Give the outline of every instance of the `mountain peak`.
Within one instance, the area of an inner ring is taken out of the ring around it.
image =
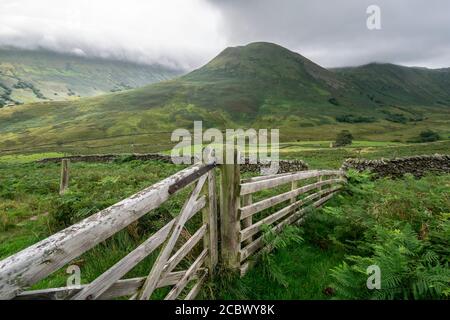
[[[206,81],[206,79],[211,80],[226,79],[247,79],[253,81],[264,82],[267,84],[275,82],[287,82],[295,83],[297,87],[303,84],[308,85],[312,81],[319,81],[324,82],[331,87],[336,88],[344,85],[338,81],[333,73],[325,69],[299,54],[281,46],[270,42],[254,42],[243,46],[229,47],[224,50],[207,64],[201,68],[184,77],[185,79]]]

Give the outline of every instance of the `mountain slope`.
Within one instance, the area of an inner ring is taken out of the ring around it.
[[[327,70],[298,54],[274,44],[260,42],[226,49],[206,65],[184,76],[139,88],[75,101],[37,103],[0,110],[0,150],[13,150],[43,144],[66,145],[73,140],[84,147],[83,141],[101,140],[107,146],[120,151],[120,144],[148,146],[156,150],[167,149],[170,144],[170,132],[176,128],[192,128],[194,120],[202,120],[204,128],[279,128],[284,141],[311,139],[333,139],[338,131],[348,128],[358,138],[384,140],[406,140],[416,135],[422,130],[431,127],[445,135],[449,133],[450,105],[435,104],[435,96],[420,94],[417,99],[406,97],[401,89],[393,89],[408,82],[401,78],[384,76],[379,80],[373,80],[377,73],[358,72],[357,68],[350,70]],[[445,69],[440,96],[445,103]],[[355,123],[337,119],[348,119],[348,115],[362,123]],[[86,142],[94,151],[100,143]],[[433,80],[439,83],[440,76],[431,71]],[[416,85],[412,81],[406,91]],[[373,92],[383,96],[383,102]],[[391,91],[383,89],[382,83]]]
[[[52,100],[72,100],[80,97],[91,96],[133,88],[168,79],[180,74],[180,70],[175,70],[159,65],[143,65],[127,62],[96,58],[89,58],[40,50],[0,49],[0,100],[0,106],[8,104]]]
[[[365,66],[334,69],[336,73],[351,81],[361,90],[370,95],[372,99],[377,99],[383,103],[387,103],[403,105],[450,105],[450,68],[444,69],[430,69],[414,67],[406,67],[397,65],[389,64],[372,63]]]

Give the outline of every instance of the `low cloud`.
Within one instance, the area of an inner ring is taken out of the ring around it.
[[[0,45],[34,49],[41,48],[80,55],[106,57],[146,63],[157,63],[191,69],[201,66],[227,46],[244,44],[256,41],[268,41],[277,43],[297,52],[326,67],[357,65],[374,61],[433,67],[450,66],[450,0],[353,0],[333,1],[299,0],[144,0],[0,0]],[[366,26],[366,8],[374,3],[381,8],[382,30],[369,31]]]
[[[172,0],[168,1],[114,0],[0,0],[0,45],[32,49],[41,48],[62,52],[69,52],[81,55],[89,55],[128,60],[146,63],[160,63],[172,66],[179,66],[189,69],[199,66],[216,54],[226,44],[218,32],[219,13],[217,9],[203,0]]]

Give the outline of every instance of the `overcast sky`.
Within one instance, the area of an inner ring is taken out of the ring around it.
[[[323,0],[125,0],[0,0],[0,45],[16,46],[26,48],[43,48],[82,55],[92,55],[150,63],[159,63],[191,69],[203,65],[227,46],[243,45],[255,41],[268,41],[277,43],[297,52],[326,67],[358,65],[374,61],[431,67],[450,67],[450,0],[343,0],[339,1]],[[368,5],[377,4],[381,10],[381,30],[369,30],[366,25]]]

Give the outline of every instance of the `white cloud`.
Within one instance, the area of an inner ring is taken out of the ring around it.
[[[171,65],[178,64],[185,68],[197,67],[212,57],[224,47],[225,43],[218,30],[218,23],[220,16],[218,10],[203,0],[145,0],[39,0],[0,0],[0,44],[28,48],[42,47],[50,50],[131,60],[149,63],[157,62]]]
[[[450,1],[446,0],[354,0],[332,1],[301,0],[0,0],[0,45],[11,45],[26,48],[43,48],[83,55],[91,55],[151,63],[157,62],[172,66],[177,65],[190,70],[205,63],[229,45],[240,45],[255,41],[268,41],[277,43],[297,52],[326,67],[363,64],[374,61],[434,67],[450,66]],[[366,9],[369,4],[377,4],[381,8],[382,30],[369,31],[366,26]]]

